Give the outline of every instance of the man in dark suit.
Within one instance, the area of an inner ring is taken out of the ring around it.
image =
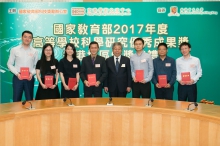
[[[108,72],[108,76],[105,81],[104,84],[104,89],[106,93],[109,92],[109,96],[112,97],[126,97],[127,92],[130,92],[131,90],[131,83],[132,81],[131,74],[130,59],[126,57],[121,55],[122,51],[122,44],[119,42],[117,42],[113,44],[112,49],[114,56],[111,57],[106,60],[106,63]]]
[[[89,48],[91,54],[88,56],[83,58],[82,63],[80,74],[80,77],[82,81],[84,84],[84,97],[93,97],[91,96],[98,97],[102,97],[102,84],[106,78],[107,76],[107,70],[105,60],[105,58],[98,55],[97,54],[99,50],[99,46],[97,42],[94,41],[90,43]],[[92,75],[90,74],[95,74],[96,76],[96,82],[94,86],[91,86],[89,82],[88,81],[88,75]]]

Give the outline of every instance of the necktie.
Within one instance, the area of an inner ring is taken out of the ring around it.
[[[116,70],[118,73],[119,63],[118,58],[116,58]]]
[[[92,63],[94,66],[95,57],[93,57],[92,59]]]

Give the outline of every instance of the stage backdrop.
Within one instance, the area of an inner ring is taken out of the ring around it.
[[[51,2],[47,3],[31,3],[0,3],[0,57],[1,103],[12,102],[12,74],[8,69],[6,64],[9,56],[10,50],[21,43],[21,33],[25,30],[29,30],[33,32],[34,36],[32,44],[39,52],[39,58],[41,55],[42,46],[46,43],[50,43],[54,46],[56,59],[60,60],[63,56],[64,46],[69,42],[75,44],[77,51],[77,56],[81,61],[84,56],[89,55],[88,46],[91,41],[97,41],[100,46],[99,54],[106,58],[113,55],[111,47],[113,42],[121,42],[123,45],[123,55],[130,57],[135,51],[133,48],[133,40],[137,37],[142,37],[145,41],[145,51],[151,54],[153,58],[157,57],[157,45],[161,42],[166,42],[169,48],[168,55],[176,59],[181,56],[178,46],[182,42],[190,42],[192,46],[191,54],[200,58],[203,71],[203,75],[198,82],[198,101],[204,98],[210,100],[214,100],[216,104],[220,104],[219,82],[220,82],[219,56],[220,52],[219,44],[220,24],[220,18],[219,14],[220,6],[220,2],[134,2],[136,3],[129,2],[115,3],[105,2],[87,3],[83,2],[69,3],[55,3]],[[80,86],[80,97],[83,97],[83,85],[81,81]],[[174,99],[177,100],[177,83],[175,83]],[[35,93],[39,83],[35,80]],[[155,98],[153,85],[151,96]],[[103,97],[109,97],[104,92]],[[131,97],[130,93],[127,98]]]

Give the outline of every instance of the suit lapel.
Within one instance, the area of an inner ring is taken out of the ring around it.
[[[113,70],[117,75],[115,64],[114,57],[113,57],[111,58],[110,59],[110,63]]]
[[[97,55],[94,62],[94,67],[95,65],[96,63],[97,65],[98,59],[98,55]]]
[[[121,54],[121,56],[119,66],[118,72],[120,72],[123,61],[123,58]]]
[[[92,62],[92,59],[90,54],[88,57],[88,63],[92,65],[93,66],[94,66]],[[95,62],[94,63],[95,65]]]

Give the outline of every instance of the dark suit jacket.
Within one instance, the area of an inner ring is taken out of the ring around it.
[[[85,82],[83,81],[88,80],[87,77],[88,74],[96,74],[96,80],[101,82],[99,83],[101,83],[98,88],[95,89],[100,90],[101,90],[103,86],[102,85],[102,84],[106,78],[107,76],[107,70],[105,60],[105,58],[98,55],[97,55],[93,66],[91,58],[91,56],[84,57],[82,60],[81,70],[80,73],[80,77],[83,83]],[[92,90],[92,88],[88,87],[85,86],[85,84],[84,84],[84,88],[85,92],[87,90]],[[100,67],[96,67],[96,65],[98,65],[99,63]]]
[[[131,86],[132,81],[131,74],[130,59],[126,57],[121,55],[120,63],[119,65],[119,69],[117,73],[116,71],[114,59],[114,56],[110,57],[111,58],[106,59],[106,63],[108,72],[108,76],[104,83],[104,87],[108,87],[109,92],[113,92],[116,88],[116,85],[118,85],[118,88],[120,92],[126,92],[126,88]],[[122,67],[122,65],[125,65],[125,67]]]

